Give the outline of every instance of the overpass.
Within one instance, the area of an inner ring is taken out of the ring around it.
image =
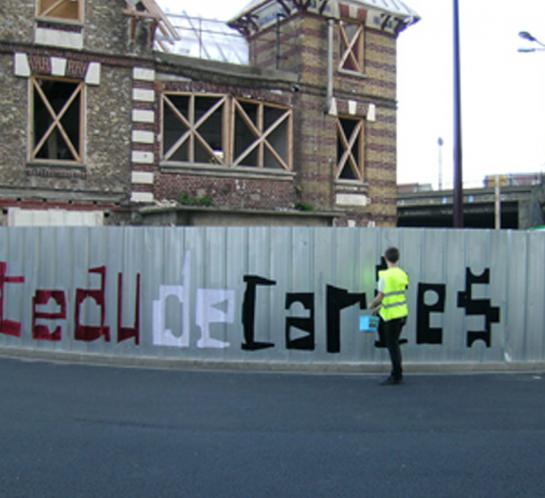
[[[397,202],[398,226],[403,227],[452,227],[453,211],[453,190],[432,190],[421,185],[415,185],[409,186],[399,185]],[[542,176],[539,184],[521,185],[509,185],[500,187],[501,228],[510,229],[525,229],[538,225],[543,225],[545,218],[544,212],[545,204],[545,183]],[[495,191],[494,186],[486,186],[481,188],[464,189],[464,228],[495,228]]]

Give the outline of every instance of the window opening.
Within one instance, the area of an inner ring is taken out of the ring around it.
[[[340,42],[340,49],[341,57],[339,67],[340,69],[345,70],[362,73],[364,72],[364,28],[363,24],[358,24],[339,22]]]
[[[288,170],[292,170],[291,159],[292,113],[291,109],[267,104],[260,102],[245,101],[236,99],[234,107],[234,145],[233,150],[234,154],[233,163],[235,165]]]
[[[83,0],[38,0],[38,17],[53,18],[72,21],[82,21]]]
[[[337,157],[336,178],[346,180],[358,180],[363,181],[363,143],[364,135],[363,120],[350,119],[346,118],[339,118],[337,121]]]
[[[32,79],[33,97],[33,139],[31,155],[31,160],[46,160],[83,162],[82,151],[82,97],[85,85],[81,82],[74,82],[49,79],[36,79]]]
[[[224,129],[226,96],[202,96],[190,94],[163,94],[163,160],[167,161],[190,162],[218,164],[225,164],[225,136]]]

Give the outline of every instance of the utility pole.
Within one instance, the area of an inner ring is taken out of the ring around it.
[[[495,229],[497,230],[501,229],[501,208],[500,185],[500,177],[496,173],[495,178],[495,192],[494,196],[495,200]]]
[[[454,161],[453,224],[454,228],[463,228],[463,192],[462,169],[462,134],[461,111],[461,96],[460,55],[459,24],[459,15],[458,0],[453,0],[453,38],[454,52],[453,56],[454,68]]]
[[[443,188],[443,167],[442,162],[443,164],[442,157],[442,147],[444,144],[442,137],[439,137],[437,142],[438,144],[438,190],[442,190]]]

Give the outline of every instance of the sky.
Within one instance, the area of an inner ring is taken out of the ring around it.
[[[517,48],[534,46],[518,36],[519,31],[528,31],[545,42],[545,0],[459,0],[461,65],[463,177],[465,186],[479,186],[486,175],[516,173],[545,172],[545,52],[519,53]],[[398,100],[398,183],[431,183],[436,189],[440,182],[444,188],[452,187],[453,155],[453,28],[453,0],[405,0],[406,4],[418,12],[422,20],[399,35],[397,61]],[[248,4],[249,0],[202,0],[198,3],[187,0],[158,0],[161,7],[174,13],[184,11],[191,15],[224,20],[231,18]],[[440,137],[444,145],[437,144]]]

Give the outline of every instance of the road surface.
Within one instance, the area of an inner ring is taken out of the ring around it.
[[[0,496],[53,498],[162,497],[212,498],[219,497],[262,498],[415,497],[545,497],[545,376],[533,374],[427,375],[409,376],[403,386],[379,386],[379,375],[328,375],[128,369],[0,359],[1,414],[0,419]]]

